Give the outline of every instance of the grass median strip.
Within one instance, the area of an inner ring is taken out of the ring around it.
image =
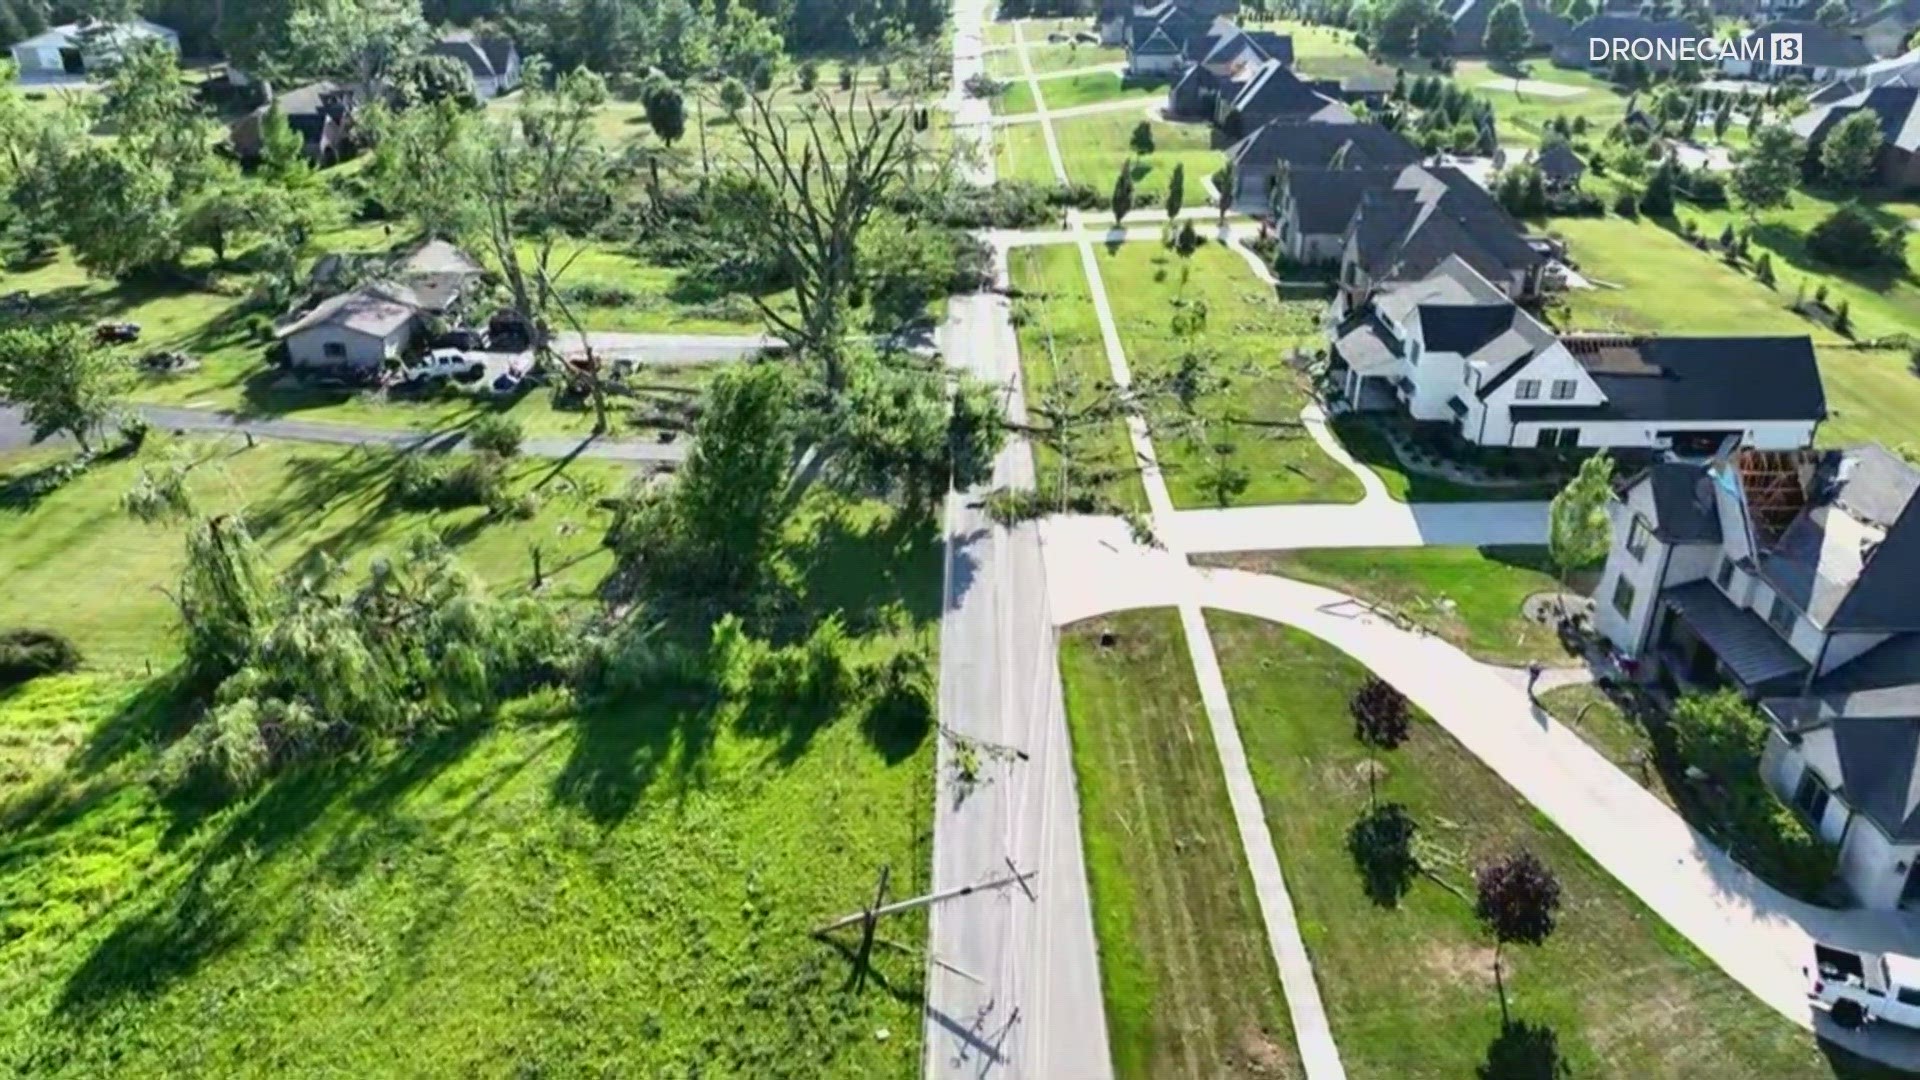
[[[1111,1045],[1121,1080],[1223,1080],[1301,1076],[1284,1002],[1176,611],[1158,609],[1123,613],[1081,624],[1063,633],[1060,655],[1081,805],[1082,824]]]

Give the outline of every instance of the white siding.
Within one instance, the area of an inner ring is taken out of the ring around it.
[[[1588,421],[1572,419],[1566,421],[1532,420],[1515,425],[1509,440],[1497,440],[1491,437],[1493,426],[1490,422],[1487,445],[1537,446],[1538,434],[1543,428],[1579,428],[1579,445],[1591,447],[1634,447],[1664,449],[1671,447],[1671,440],[1662,437],[1662,432],[1742,430],[1746,445],[1765,450],[1791,450],[1811,445],[1816,425],[1811,421],[1777,422],[1740,422],[1710,421],[1692,422]],[[1519,404],[1555,404],[1546,400]]]
[[[1858,657],[1887,640],[1892,635],[1875,633],[1841,633],[1829,636],[1821,671],[1823,675]]]
[[[1626,547],[1633,520],[1650,515],[1648,485],[1642,484],[1628,490],[1626,502],[1615,498],[1608,507],[1612,538],[1602,576],[1594,594],[1594,625],[1625,655],[1636,656],[1645,637],[1660,587],[1660,566],[1667,547],[1656,538],[1651,538],[1643,556],[1636,560]],[[1623,615],[1614,605],[1615,594],[1623,577],[1636,589],[1632,608]]]
[[[319,326],[289,335],[285,340],[289,363],[296,368],[348,368],[361,371],[378,370],[386,360],[397,357],[410,337],[411,327],[403,326],[385,338],[335,326]],[[342,355],[329,355],[328,345],[338,345]]]
[[[1920,845],[1898,844],[1892,841],[1869,819],[1861,815],[1854,815],[1839,856],[1839,872],[1864,908],[1887,910],[1897,908],[1906,877],[1906,869],[1920,851]]]

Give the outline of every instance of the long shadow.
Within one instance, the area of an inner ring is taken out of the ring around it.
[[[1561,1054],[1556,1031],[1548,1025],[1521,1020],[1510,1020],[1503,1023],[1501,1031],[1488,1046],[1485,1059],[1476,1069],[1478,1080],[1559,1080],[1572,1074]]]
[[[1364,892],[1377,906],[1394,908],[1411,888],[1418,871],[1418,863],[1412,852],[1412,841],[1417,831],[1417,824],[1403,804],[1385,803],[1371,807],[1351,826],[1347,835],[1347,848],[1361,877]]]
[[[700,774],[699,760],[711,745],[716,706],[707,694],[684,688],[678,691],[649,690],[584,707],[575,722],[576,733],[570,756],[553,781],[552,796],[556,802],[577,807],[602,826],[610,826],[627,817],[669,765],[683,780]]]
[[[763,628],[778,641],[805,635],[819,620],[837,614],[854,636],[873,630],[882,609],[898,600],[914,622],[936,619],[941,609],[940,586],[945,547],[943,536],[934,520],[899,516],[858,522],[847,515],[835,515],[820,522],[810,544],[795,558],[794,600],[806,617],[782,617],[779,625]]]

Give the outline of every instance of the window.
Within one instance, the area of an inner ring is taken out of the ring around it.
[[[1626,549],[1636,561],[1643,559],[1651,537],[1651,533],[1644,519],[1636,515],[1631,523],[1626,543]]]
[[[323,346],[323,355],[330,359],[344,359],[347,355],[347,349],[343,343],[335,342],[325,342]]]
[[[1630,617],[1636,597],[1636,591],[1631,581],[1623,576],[1617,579],[1612,599],[1612,605],[1619,614],[1624,617]]]
[[[1541,385],[1538,379],[1522,379],[1516,382],[1515,391],[1515,400],[1529,401],[1538,399]]]
[[[1795,613],[1792,607],[1784,597],[1776,594],[1769,612],[1768,621],[1771,625],[1784,635],[1789,634],[1795,622]]]
[[[1421,343],[1417,340],[1409,341],[1409,359],[1410,363],[1416,366],[1420,363],[1422,352],[1422,348]]]
[[[1920,1006],[1920,990],[1903,987],[1899,987],[1896,993],[1896,997],[1899,1003],[1912,1006]]]
[[[1809,817],[1817,826],[1825,814],[1830,798],[1829,793],[1812,769],[1804,769],[1795,791],[1793,804]]]
[[[1723,556],[1720,561],[1715,577],[1716,582],[1722,590],[1730,592],[1734,571],[1734,566],[1730,558]]]
[[[1565,379],[1558,379],[1553,381],[1551,389],[1551,399],[1557,401],[1571,400],[1575,395],[1577,388],[1577,380]]]
[[[1541,428],[1537,437],[1536,446],[1542,448],[1553,448],[1576,447],[1579,443],[1579,428]]]

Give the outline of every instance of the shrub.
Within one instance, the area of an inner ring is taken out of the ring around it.
[[[79,665],[82,656],[76,646],[67,638],[51,631],[21,628],[0,631],[0,689],[5,689],[44,675],[72,670]]]
[[[504,415],[490,414],[475,421],[468,429],[467,438],[473,449],[494,454],[502,458],[509,458],[518,454],[524,437],[522,425],[518,421]]]
[[[797,70],[797,79],[800,90],[809,91],[814,89],[818,81],[819,67],[817,61],[808,58],[800,63]]]
[[[1622,190],[1616,195],[1612,208],[1615,213],[1623,217],[1631,219],[1639,217],[1638,203],[1632,191],[1628,190]]]
[[[1806,239],[1807,251],[1822,261],[1834,265],[1857,268],[1884,266],[1899,269],[1906,268],[1905,245],[1908,230],[1897,222],[1882,230],[1869,212],[1852,203],[1840,207],[1808,231]]]
[[[838,70],[838,85],[843,92],[852,90],[856,80],[856,68],[843,63]]]
[[[433,457],[416,454],[404,454],[395,468],[392,481],[392,495],[403,507],[420,510],[453,509],[474,506],[494,506],[503,499],[504,460],[495,453],[479,453]]]
[[[1683,761],[1719,779],[1730,781],[1755,774],[1767,735],[1767,724],[1752,707],[1731,690],[1710,695],[1690,694],[1681,698],[1673,708],[1672,723],[1676,747]]]
[[[620,285],[606,282],[584,281],[565,286],[561,291],[568,301],[592,307],[621,307],[634,305],[639,299],[637,292]]]

